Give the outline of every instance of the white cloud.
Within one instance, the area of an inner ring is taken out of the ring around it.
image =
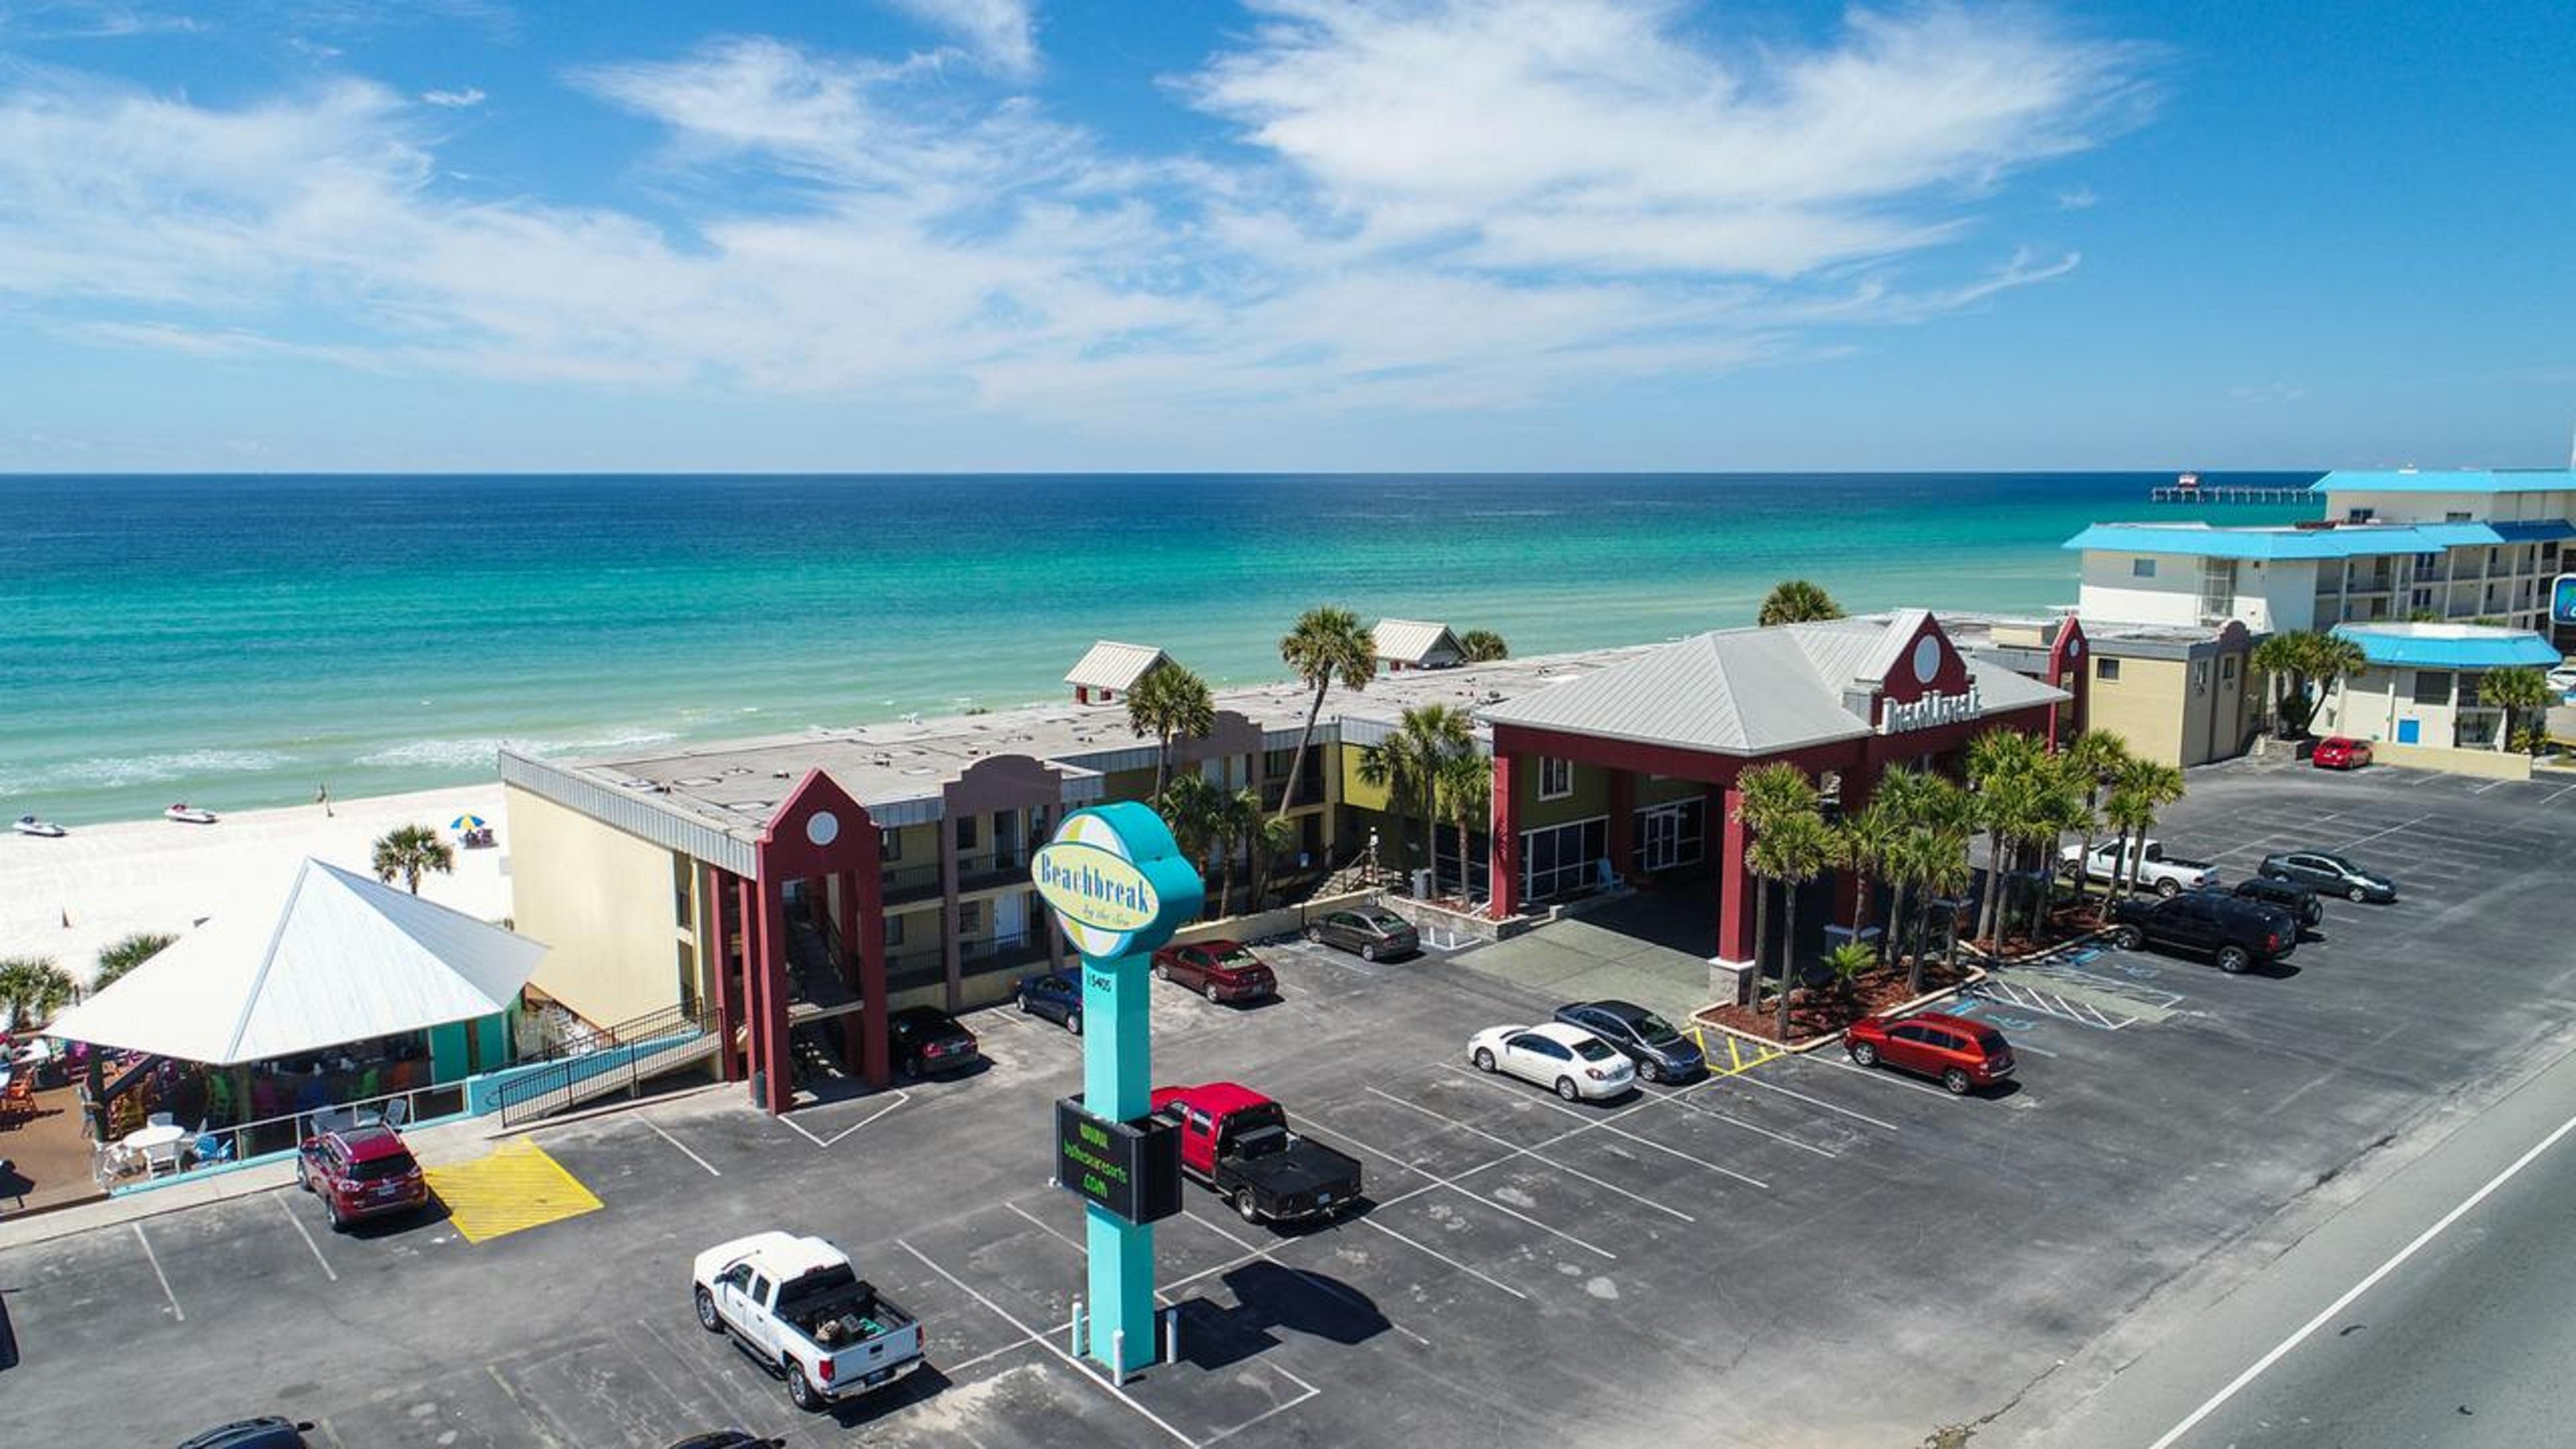
[[[1008,75],[1026,76],[1037,66],[1036,28],[1030,0],[887,0],[893,7],[964,42],[970,52]]]
[[[19,71],[0,85],[0,301],[63,336],[213,359],[426,371],[619,388],[719,387],[850,396],[955,411],[979,407],[1085,428],[1174,427],[1263,410],[1496,407],[1586,388],[1833,352],[1863,328],[1924,321],[2061,274],[2077,260],[1979,242],[1979,202],[2027,166],[2089,145],[2143,107],[2127,48],[2069,39],[2024,14],[1865,16],[1812,52],[1723,52],[1684,38],[1667,6],[1606,0],[1444,7],[1278,0],[1265,24],[1180,89],[1240,132],[1253,159],[1126,155],[1027,100],[944,84],[936,61],[836,58],[764,38],[715,43],[681,59],[584,68],[573,85],[662,129],[652,212],[469,193],[439,164],[429,112],[382,85],[348,78],[230,109],[57,71]]]
[[[2080,185],[2057,192],[2057,205],[2064,210],[2088,210],[2098,204],[2099,197],[2090,186]]]
[[[422,92],[420,98],[423,102],[433,106],[452,109],[465,109],[479,106],[488,98],[486,93],[478,88],[467,87],[462,89],[434,89]]]

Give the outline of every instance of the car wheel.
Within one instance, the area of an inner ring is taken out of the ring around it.
[[[1252,1191],[1248,1188],[1241,1188],[1234,1194],[1233,1207],[1241,1219],[1247,1223],[1256,1224],[1261,1220]]]
[[[784,1365],[791,1402],[799,1409],[808,1412],[815,1412],[823,1407],[822,1399],[805,1375],[801,1368],[791,1361]]]
[[[2319,925],[2322,920],[2322,907],[2311,905],[2304,914],[2304,923],[2311,927]]]
[[[1068,1013],[1065,1019],[1065,1026],[1069,1033],[1078,1037],[1082,1034],[1082,1014],[1079,1010]]]
[[[2354,886],[2348,889],[2347,894],[2350,900],[2356,903],[2364,903],[2367,899],[2367,892],[2364,887]]]
[[[1030,1014],[1033,1010],[1030,999],[1026,993],[1017,994],[1016,1001],[1019,1011],[1023,1014]]]
[[[2251,954],[2239,946],[2229,945],[2221,948],[2216,957],[2216,963],[2223,973],[2232,975],[2243,974],[2251,964]]]
[[[1152,973],[1156,978],[1167,982],[1171,980],[1171,973],[1167,964],[1157,962],[1152,969]]]
[[[1205,985],[1204,994],[1207,1000],[1212,1004],[1220,1002],[1220,990],[1217,984],[1212,981]]]
[[[697,1318],[704,1330],[711,1333],[721,1331],[722,1326],[710,1293],[703,1286],[694,1289],[694,1301]]]
[[[330,1229],[335,1233],[346,1233],[348,1222],[335,1202],[328,1205],[327,1210]]]
[[[299,1190],[310,1193],[314,1190],[306,1162],[299,1157],[296,1165],[295,1176],[296,1185]]]
[[[1944,1072],[1941,1080],[1945,1089],[1955,1096],[1967,1095],[1973,1085],[1968,1074],[1961,1068],[1953,1067]]]
[[[2178,882],[2170,878],[2166,878],[2158,881],[2155,886],[2155,892],[2161,898],[2170,899],[2179,894],[2180,886]]]
[[[1848,1054],[1854,1063],[1865,1068],[1874,1066],[1878,1058],[1878,1054],[1873,1044],[1865,1042],[1850,1042],[1847,1047]]]
[[[1663,1069],[1652,1060],[1645,1060],[1638,1063],[1638,1076],[1648,1082],[1661,1083],[1664,1079]]]
[[[1473,1054],[1473,1062],[1478,1069],[1490,1074],[1496,1070],[1496,1062],[1491,1050],[1479,1047]]]
[[[922,1064],[918,1058],[906,1057],[901,1064],[902,1075],[908,1080],[918,1081],[922,1075]]]
[[[1378,959],[1378,948],[1373,944],[1363,945],[1358,954],[1364,962],[1375,963]]]
[[[2119,949],[2135,951],[2141,949],[2145,943],[2145,937],[2142,930],[2134,926],[2123,926],[2114,933],[2113,942]]]
[[[1303,932],[1304,939],[1310,943],[1320,944],[1323,939],[1320,929],[1309,925]]]
[[[1555,1084],[1555,1091],[1560,1097],[1569,1102],[1576,1102],[1580,1100],[1581,1094],[1577,1085],[1571,1077],[1560,1077]]]

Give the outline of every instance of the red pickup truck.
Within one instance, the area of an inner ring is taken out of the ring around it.
[[[1248,1223],[1327,1217],[1356,1202],[1362,1189],[1362,1168],[1355,1158],[1290,1130],[1283,1107],[1260,1093],[1232,1082],[1156,1089],[1152,1097],[1154,1113],[1179,1125],[1182,1171],[1223,1196]]]

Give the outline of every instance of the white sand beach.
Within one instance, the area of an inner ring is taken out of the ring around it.
[[[59,840],[0,833],[0,956],[44,955],[86,983],[100,948],[134,931],[181,933],[233,902],[270,909],[306,856],[367,872],[375,839],[407,823],[433,826],[453,842],[450,822],[467,813],[481,816],[495,830],[497,848],[457,851],[454,874],[424,876],[420,895],[487,920],[511,914],[511,892],[505,864],[510,838],[499,781],[475,785],[331,802],[329,816],[319,804],[225,814],[212,826],[186,825],[158,818],[78,827]]]

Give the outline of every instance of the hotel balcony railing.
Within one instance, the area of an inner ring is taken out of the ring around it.
[[[2391,591],[2395,585],[2394,575],[2390,573],[2377,573],[2355,577],[2350,583],[2348,591],[2352,593],[2378,593]]]
[[[1325,797],[1322,778],[1316,773],[1311,771],[1300,778],[1296,797],[1293,802],[1284,802],[1287,782],[1284,777],[1273,777],[1265,779],[1262,790],[1262,808],[1268,812],[1323,803]]]
[[[945,951],[936,945],[931,947],[889,952],[887,959],[887,980],[889,993],[894,993],[940,984],[946,979]]]
[[[961,944],[961,971],[968,973],[1046,961],[1050,958],[1047,936],[1042,930],[1028,929],[1005,936],[967,941]]]
[[[1008,850],[997,850],[974,857],[961,857],[958,862],[958,887],[961,893],[1007,885],[1016,880],[1025,884],[1031,853],[1025,846]]]
[[[938,864],[919,865],[902,865],[885,868],[881,875],[881,890],[886,904],[906,903],[941,894],[941,873]]]

